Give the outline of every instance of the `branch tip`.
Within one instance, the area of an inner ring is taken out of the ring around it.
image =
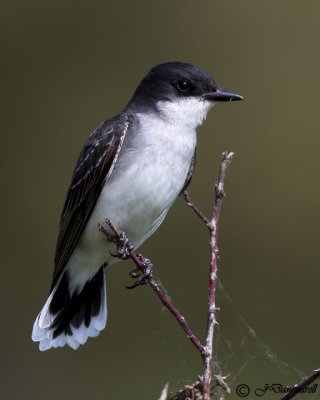
[[[150,272],[146,281],[158,296],[162,303],[171,313],[182,327],[187,336],[200,353],[204,362],[204,375],[192,387],[192,395],[195,393],[194,390],[203,395],[203,400],[210,400],[212,387],[211,386],[212,378],[214,378],[216,384],[224,388],[230,394],[230,389],[223,379],[227,378],[220,375],[212,376],[213,360],[213,342],[214,328],[217,323],[215,314],[218,309],[215,305],[216,301],[216,287],[218,250],[217,241],[217,232],[223,199],[225,195],[224,184],[226,169],[232,160],[235,152],[224,151],[221,155],[220,160],[220,167],[217,181],[215,185],[215,195],[213,211],[213,215],[210,220],[192,201],[187,191],[183,191],[182,195],[188,206],[208,228],[210,233],[210,257],[209,280],[209,290],[206,341],[204,345],[193,332],[189,326],[185,318],[174,305],[160,283],[156,281]],[[118,245],[121,244],[127,249],[130,242],[124,232],[120,232],[110,219],[106,218],[104,222],[110,229],[116,238],[112,237],[107,230],[100,222],[98,225],[99,230],[110,240]],[[139,271],[145,274],[151,262],[140,254],[137,254],[131,246],[129,251],[126,251],[126,258],[131,258]],[[159,400],[168,400],[168,383],[163,389]],[[320,376],[320,369],[314,371],[314,376],[313,380]],[[185,389],[191,390],[186,385]],[[117,249],[119,254],[121,249]],[[310,377],[306,378],[310,382]],[[283,400],[290,399],[284,397]],[[298,385],[301,387],[302,383]]]
[[[299,383],[294,385],[291,390],[282,397],[281,400],[289,400],[296,396],[298,394],[302,392],[306,387],[312,383],[317,379],[320,378],[320,368],[316,369],[309,374],[308,376],[303,378]]]
[[[234,152],[224,151],[221,156],[221,162],[226,163],[230,163],[232,160],[235,153]]]
[[[161,393],[159,400],[167,400],[168,398],[168,393],[169,383],[166,383]]]

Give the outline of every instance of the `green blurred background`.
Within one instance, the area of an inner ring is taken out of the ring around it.
[[[109,315],[106,331],[77,351],[65,349],[40,353],[30,338],[32,323],[47,297],[52,273],[55,242],[60,212],[73,167],[84,140],[97,124],[119,111],[126,103],[139,81],[154,64],[171,60],[179,60],[193,63],[210,73],[221,86],[242,94],[247,101],[217,106],[198,133],[198,161],[190,192],[196,203],[210,214],[219,156],[224,149],[237,153],[227,175],[227,192],[220,227],[220,279],[235,305],[230,306],[224,293],[220,293],[221,305],[218,350],[225,352],[221,357],[222,373],[230,374],[233,392],[228,398],[237,399],[235,389],[238,383],[247,383],[252,389],[276,382],[286,385],[298,381],[301,373],[310,371],[320,365],[319,336],[319,206],[320,200],[319,175],[320,5],[319,0],[243,0],[207,1],[177,0],[117,2],[105,1],[28,1],[2,0],[0,4],[1,81],[1,180],[2,202],[0,310],[1,320],[0,399],[157,399],[164,384],[170,380],[172,390],[192,381],[202,370],[200,358],[179,327],[147,286],[128,292],[130,262],[124,262],[107,272]],[[206,230],[179,198],[158,232],[140,249],[155,263],[155,273],[197,333],[203,338],[206,317],[208,242]],[[254,337],[242,317],[259,337]]]

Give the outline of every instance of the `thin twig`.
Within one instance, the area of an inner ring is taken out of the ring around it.
[[[203,383],[202,378],[200,375],[195,383],[189,384],[187,384],[181,389],[176,393],[167,400],[202,400],[203,398],[202,394],[203,392]]]
[[[169,297],[158,282],[154,279],[150,273],[147,278],[147,282],[158,296],[163,304],[171,313],[182,327],[189,339],[199,351],[204,361],[204,373],[202,385],[203,389],[203,400],[210,400],[211,391],[212,369],[213,343],[214,328],[217,323],[215,318],[216,306],[215,300],[216,292],[217,258],[218,251],[217,242],[217,229],[221,211],[222,202],[225,194],[224,189],[224,182],[227,166],[231,161],[234,153],[230,152],[223,152],[221,158],[218,179],[215,185],[215,198],[212,219],[208,219],[192,202],[187,190],[183,192],[183,196],[188,205],[193,211],[204,223],[208,227],[210,234],[210,258],[209,281],[208,318],[206,341],[205,347],[191,329],[185,318],[172,303]],[[120,232],[110,220],[105,221],[113,233],[112,236],[100,223],[99,226],[100,231],[105,234],[108,240],[114,241],[117,245],[121,244],[123,247],[119,253],[122,257],[131,258],[140,272],[146,274],[146,265],[150,266],[150,261],[134,251],[133,247],[125,235],[125,232]],[[222,379],[223,384],[215,377],[217,383],[230,393],[230,389]]]
[[[210,257],[209,280],[208,309],[208,314],[207,331],[204,358],[203,394],[204,396],[204,400],[210,400],[211,389],[212,371],[213,344],[214,328],[217,323],[216,321],[215,314],[217,310],[216,305],[216,287],[217,267],[218,245],[217,247],[218,228],[218,224],[220,216],[223,199],[225,195],[224,187],[224,183],[227,167],[231,161],[234,153],[225,151],[221,154],[220,167],[218,179],[215,185],[215,196],[213,212],[211,220],[210,220],[193,204],[189,195],[186,191],[183,194],[188,205],[205,224],[209,228],[210,234]]]
[[[320,377],[320,369],[316,369],[308,376],[302,379],[300,383],[294,385],[291,390],[282,397],[281,400],[289,400],[296,396],[298,394],[302,392],[306,387],[312,383],[317,379]]]
[[[217,323],[215,317],[216,309],[216,282],[218,265],[217,267],[218,247],[217,243],[218,233],[218,226],[221,210],[222,202],[225,195],[224,186],[224,182],[227,168],[232,159],[234,153],[225,151],[221,154],[220,167],[218,179],[215,185],[215,197],[213,213],[211,222],[210,237],[210,244],[211,252],[210,257],[209,280],[209,290],[208,313],[207,333],[206,338],[206,352],[204,362],[205,365],[203,382],[204,392],[204,400],[210,400],[211,387],[212,371],[213,344],[214,328]]]
[[[210,230],[211,227],[211,222],[207,216],[205,216],[203,212],[193,203],[189,194],[186,190],[184,191],[183,192],[183,196],[187,204],[190,208],[205,224]]]
[[[169,385],[167,382],[163,389],[160,396],[159,400],[167,400],[168,398],[168,391]]]
[[[165,292],[160,283],[158,282],[150,275],[146,281],[158,296],[163,304],[171,313],[175,318],[181,326],[185,332],[188,338],[194,345],[204,357],[205,352],[205,348],[201,342],[193,332],[190,327],[185,318],[174,305],[169,297]],[[125,245],[129,249],[127,253],[127,258],[133,259],[132,260],[138,269],[143,275],[146,271],[146,260],[150,265],[150,260],[145,259],[142,255],[138,254],[133,250],[130,242],[126,239]],[[114,239],[115,243],[122,239],[123,235],[108,218],[105,222],[109,226],[112,231],[114,235]],[[109,241],[112,240],[112,235],[106,230],[102,224],[99,224],[99,230],[106,236]]]
[[[205,354],[205,348],[201,342],[193,332],[187,322],[185,318],[178,310],[174,305],[169,297],[162,288],[160,283],[156,281],[152,276],[148,282],[151,287],[158,296],[163,304],[171,313],[176,319],[186,333],[188,338],[195,346],[200,352],[201,354]],[[144,272],[144,267],[143,258],[133,251],[131,251],[129,256],[134,262],[138,269],[142,272]]]

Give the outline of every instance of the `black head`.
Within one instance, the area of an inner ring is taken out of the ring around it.
[[[134,103],[140,106],[152,106],[159,101],[173,101],[178,98],[196,97],[200,99],[207,100],[215,102],[220,101],[227,101],[242,100],[242,97],[234,93],[225,90],[218,87],[212,78],[205,72],[191,64],[179,62],[169,62],[155,66],[142,81],[136,90],[130,103]]]

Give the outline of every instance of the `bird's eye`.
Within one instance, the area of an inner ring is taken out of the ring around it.
[[[179,80],[176,85],[178,90],[183,93],[186,93],[190,91],[192,87],[190,81],[186,80]]]

